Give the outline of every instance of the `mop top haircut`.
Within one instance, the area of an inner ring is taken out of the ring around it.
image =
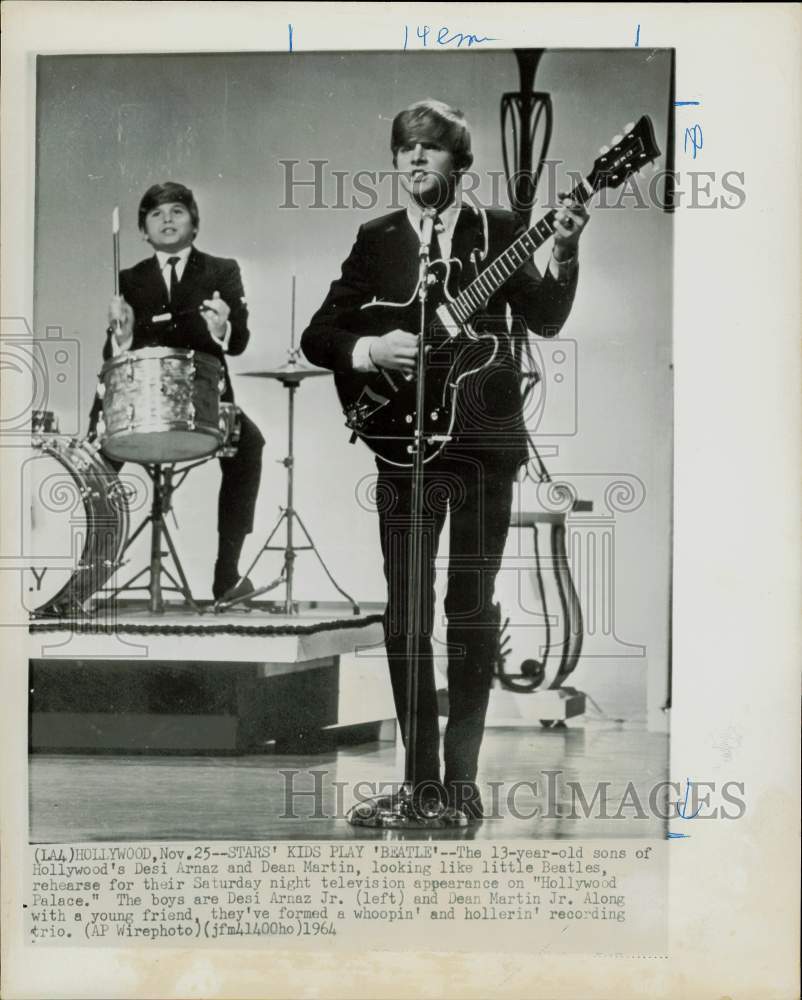
[[[183,184],[168,181],[163,183],[153,185],[146,191],[141,200],[138,211],[138,224],[141,231],[145,232],[145,220],[148,213],[158,206],[167,203],[178,203],[184,205],[189,212],[194,229],[197,231],[199,227],[199,210],[192,191]]]
[[[434,140],[452,153],[456,169],[460,173],[469,169],[473,162],[470,131],[466,118],[460,110],[451,107],[443,102],[431,99],[427,99],[415,103],[397,114],[392,123],[391,138],[391,148],[393,156],[393,165],[397,166],[396,158],[400,147],[421,139]]]

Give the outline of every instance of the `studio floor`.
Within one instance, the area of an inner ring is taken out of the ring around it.
[[[110,754],[31,754],[29,771],[30,837],[33,843],[100,841],[189,840],[445,839],[501,840],[579,838],[665,838],[667,824],[649,808],[650,789],[668,777],[668,735],[648,732],[642,724],[585,719],[555,729],[526,726],[487,729],[478,776],[487,818],[465,829],[433,831],[377,830],[351,827],[343,815],[358,798],[368,796],[380,783],[397,781],[403,773],[403,754],[393,742],[375,742],[324,753],[197,756]],[[602,783],[607,805],[593,799]],[[588,816],[576,789],[591,806]]]

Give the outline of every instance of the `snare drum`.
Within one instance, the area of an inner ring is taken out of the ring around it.
[[[22,573],[26,608],[39,614],[76,614],[86,610],[92,597],[106,582],[119,566],[128,535],[129,509],[127,491],[119,477],[98,452],[97,446],[85,441],[55,437],[34,437],[31,457],[25,462],[22,475],[24,495],[30,502],[30,517],[23,522],[22,552],[30,561],[30,568]]]
[[[241,410],[233,403],[221,402],[220,407],[220,429],[223,436],[222,443],[216,454],[216,458],[231,458],[236,456],[241,432]]]
[[[215,357],[191,350],[164,348],[146,348],[123,354],[106,362],[101,371],[98,393],[104,407],[96,429],[105,455],[118,461],[130,461],[142,464],[168,463],[198,459],[216,452],[223,439],[219,421],[220,396],[224,386],[222,365]]]

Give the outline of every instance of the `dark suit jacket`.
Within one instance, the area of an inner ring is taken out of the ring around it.
[[[537,335],[554,336],[563,325],[570,311],[576,287],[577,268],[566,282],[557,281],[548,270],[542,277],[530,260],[510,277],[489,302],[473,325],[486,331],[507,331],[507,304],[513,316],[513,340],[502,336],[499,356],[492,369],[482,374],[469,401],[463,391],[458,398],[455,445],[480,454],[483,460],[498,449],[516,465],[527,458],[527,440],[521,408],[520,365],[515,339],[524,335],[526,327]],[[361,226],[350,254],[343,264],[341,276],[332,283],[328,295],[302,335],[301,344],[308,359],[314,364],[342,372],[352,371],[352,352],[358,338],[374,331],[360,328],[359,306],[374,299],[403,303],[411,297],[417,281],[419,240],[408,220],[405,209],[384,216]],[[472,250],[484,250],[482,219],[476,211],[463,207],[454,230],[451,252],[463,265],[452,272],[449,290],[453,295],[466,286],[526,230],[517,214],[501,210],[486,211],[488,251],[483,261],[472,261]],[[436,293],[431,300],[433,309],[437,304]]]
[[[211,299],[216,290],[230,308],[231,333],[227,354],[239,356],[245,349],[249,341],[248,314],[238,263],[234,260],[214,257],[192,247],[174,300],[171,304],[155,255],[120,273],[120,293],[134,310],[134,329],[131,350],[149,347],[171,347],[202,351],[219,359],[224,366],[226,386],[222,397],[223,401],[233,401],[233,393],[227,370],[225,353],[209,332],[199,308],[205,299]],[[105,361],[112,356],[111,338],[109,334],[102,354]],[[154,317],[162,316],[168,313],[174,317],[168,321],[154,321]]]

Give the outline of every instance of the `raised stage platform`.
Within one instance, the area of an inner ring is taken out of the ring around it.
[[[250,753],[279,748],[284,752],[306,752],[356,741],[394,737],[393,708],[385,699],[367,699],[361,714],[349,708],[346,719],[340,707],[341,655],[363,652],[358,669],[375,674],[385,661],[379,604],[356,617],[346,605],[305,605],[293,616],[274,615],[269,604],[224,613],[199,615],[182,605],[170,605],[163,614],[153,615],[141,602],[122,602],[87,619],[38,619],[29,628],[30,687],[30,749],[35,752],[119,752]]]

